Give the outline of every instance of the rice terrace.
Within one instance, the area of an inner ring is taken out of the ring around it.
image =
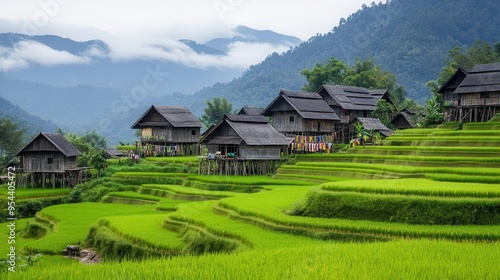
[[[288,156],[273,175],[245,176],[198,175],[198,160],[196,156],[174,157],[147,157],[134,164],[127,160],[110,160],[110,165],[100,177],[72,188],[18,189],[17,194],[20,209],[58,199],[64,203],[43,208],[30,218],[19,219],[15,229],[18,258],[17,274],[7,273],[5,264],[2,279],[173,279],[489,279],[499,279],[500,232],[500,123],[493,120],[486,123],[446,124],[434,129],[410,129],[397,131],[380,145],[347,147],[337,153],[323,154],[319,153]],[[96,250],[99,263],[87,264],[62,256],[61,251],[69,244],[80,244],[80,248]],[[10,233],[8,222],[1,224],[1,240],[7,240]],[[9,255],[8,246],[1,246],[1,256]]]

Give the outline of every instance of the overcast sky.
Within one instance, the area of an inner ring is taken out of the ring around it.
[[[32,35],[45,34],[53,34],[78,40],[102,39],[110,45],[112,50],[110,57],[114,59],[155,58],[170,60],[196,67],[230,67],[245,68],[260,61],[273,51],[286,51],[288,46],[251,46],[242,44],[235,46],[231,50],[233,55],[247,53],[246,58],[241,61],[233,62],[231,54],[224,58],[214,58],[197,56],[178,43],[177,39],[190,39],[203,43],[215,37],[230,37],[232,29],[238,25],[243,25],[260,30],[268,29],[283,34],[296,36],[305,41],[318,33],[326,33],[338,24],[340,18],[345,18],[372,1],[362,0],[319,0],[315,1],[297,0],[275,0],[271,1],[257,0],[145,0],[141,1],[123,0],[24,0],[20,1],[0,0],[0,32],[14,32]],[[44,47],[25,44],[10,50],[0,49],[0,62],[5,70],[9,58],[32,57],[22,65],[33,63],[44,64],[33,60],[34,54],[26,54]],[[56,64],[66,61],[70,63],[88,63],[101,54],[96,51],[83,57],[71,57],[66,53],[51,53],[59,58]]]

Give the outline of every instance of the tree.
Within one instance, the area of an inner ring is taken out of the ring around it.
[[[212,102],[207,100],[207,108],[205,109],[205,113],[200,120],[208,127],[222,119],[225,114],[229,114],[233,113],[232,104],[230,103],[223,97],[222,98],[214,97]]]
[[[379,99],[381,100],[377,101],[376,108],[373,112],[373,116],[379,118],[384,125],[388,126],[391,120],[391,118],[395,111],[396,110],[394,106],[383,99]]]
[[[75,133],[69,133],[63,134],[65,138],[75,146],[82,154],[78,159],[78,165],[83,166],[88,166],[95,167],[93,163],[93,158],[97,155],[101,154],[106,149],[107,145],[106,138],[102,135],[94,131],[90,132],[87,132],[83,135]],[[95,168],[99,170],[100,172],[99,168]]]
[[[18,124],[7,118],[2,118],[4,119],[0,119],[0,163],[2,166],[7,163],[8,160],[16,154],[23,145],[25,141],[26,136],[26,132],[25,128],[21,128]]]
[[[96,151],[90,158],[90,165],[97,170],[97,178],[99,178],[102,170],[108,167],[108,163],[105,157],[105,152],[102,150],[98,151]]]
[[[422,127],[426,128],[429,127],[433,127],[444,122],[444,118],[441,105],[440,105],[436,96],[433,96],[432,98],[427,101],[427,105],[425,108],[425,112],[426,114],[424,118],[422,123]]]
[[[346,74],[349,68],[350,67],[343,62],[331,57],[325,65],[317,64],[312,70],[306,69],[302,70],[301,74],[305,76],[308,82],[302,87],[302,90],[307,91],[314,92],[319,89],[322,85],[327,84],[343,84]]]

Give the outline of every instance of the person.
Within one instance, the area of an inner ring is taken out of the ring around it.
[[[134,156],[134,162],[137,163],[139,158],[139,156],[140,155],[136,154]]]

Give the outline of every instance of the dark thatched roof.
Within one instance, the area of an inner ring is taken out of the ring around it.
[[[387,89],[377,89],[369,90],[365,88],[359,87],[339,85],[323,85],[317,92],[325,91],[331,96],[340,107],[346,110],[365,110],[372,111],[376,109],[376,104],[378,100],[385,96],[388,98]]]
[[[354,122],[358,121],[359,122],[363,125],[365,129],[372,130],[379,132],[383,135],[386,136],[390,136],[393,132],[394,131],[388,128],[377,118],[367,118],[357,117],[354,121]]]
[[[279,96],[274,99],[264,110],[262,114],[267,116],[271,116],[274,111],[276,111],[275,107],[281,102],[285,102],[289,104],[302,118],[306,119],[329,120],[335,121],[340,119],[334,111],[328,105],[321,97],[318,93],[312,92],[300,92],[284,90],[281,90]]]
[[[466,70],[461,67],[455,71],[455,72],[441,88],[439,88],[438,93],[443,93],[447,90],[453,90],[454,93],[472,93],[493,92],[500,91],[500,63],[492,63],[488,64],[477,64],[471,70]]]
[[[42,132],[39,134],[16,154],[18,156],[25,152],[28,152],[27,148],[32,146],[34,143],[33,147],[37,147],[36,143],[39,139],[44,138],[48,140],[57,150],[61,152],[64,156],[69,157],[78,156],[82,153],[60,134],[56,133],[48,133]],[[34,152],[36,149],[30,149],[29,152]],[[46,151],[42,150],[38,149],[35,151]]]
[[[226,115],[219,123],[207,131],[201,138],[200,142],[205,142],[208,144],[227,144],[238,145],[244,142],[250,146],[282,146],[287,145],[285,138],[269,123],[267,121],[265,117],[261,116],[231,115]],[[226,124],[237,134],[232,136],[222,135],[217,135],[218,130],[222,128],[224,123]]]
[[[457,93],[466,93],[487,92],[491,92],[500,91],[500,63],[493,63],[489,64],[480,64],[476,65],[470,70],[465,78],[454,92]]]
[[[407,128],[415,128],[418,126],[413,122],[412,117],[412,113],[405,109],[397,114],[392,120],[391,123],[392,125],[397,126],[397,124],[401,119],[408,124],[403,127],[397,127],[398,129]]]
[[[243,107],[238,113],[238,114],[251,115],[260,115],[263,110],[262,108],[250,107]]]
[[[437,92],[440,93],[444,93],[445,90],[450,90],[454,91],[460,84],[465,78],[468,74],[467,70],[461,67],[459,67],[451,77],[439,88]]]
[[[135,129],[140,129],[141,127],[164,126],[170,126],[178,128],[200,128],[203,126],[199,119],[194,116],[190,110],[183,106],[160,106],[152,105],[131,127]],[[153,110],[159,113],[165,120],[158,122],[144,122],[143,119]]]
[[[265,116],[259,115],[250,115],[232,114],[228,114],[224,117],[231,121],[238,122],[258,123],[268,123],[268,121]]]

